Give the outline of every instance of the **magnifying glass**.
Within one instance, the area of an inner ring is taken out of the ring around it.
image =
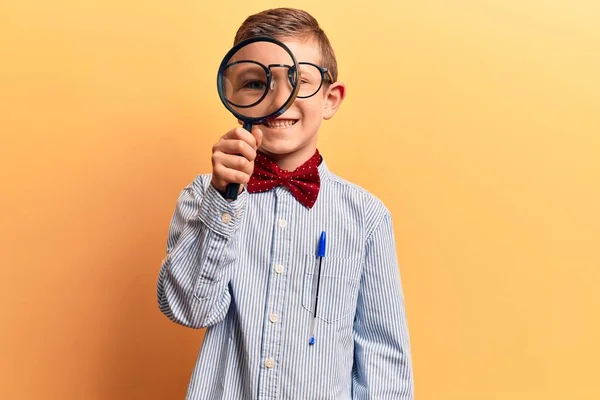
[[[217,85],[219,96],[224,105],[237,119],[242,121],[244,130],[251,131],[253,125],[259,125],[270,119],[280,116],[292,105],[298,93],[300,78],[300,72],[295,58],[290,49],[281,42],[271,37],[253,37],[237,44],[225,55],[218,70]],[[226,189],[225,198],[235,200],[239,191],[239,183],[230,183]]]

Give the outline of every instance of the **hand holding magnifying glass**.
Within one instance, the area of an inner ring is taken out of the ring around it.
[[[219,140],[212,148],[212,176],[211,183],[218,191],[224,195],[227,187],[230,182],[239,182],[241,187],[249,181],[254,169],[254,160],[262,141],[262,130],[258,127],[253,127],[251,134],[240,126],[230,130],[224,135]]]
[[[275,39],[268,37],[256,37],[241,42],[232,48],[225,56],[219,68],[217,79],[217,87],[220,98],[224,105],[238,120],[242,121],[245,132],[238,129],[227,134],[242,140],[247,145],[260,145],[260,133],[250,134],[254,125],[262,124],[267,120],[281,116],[293,103],[299,91],[300,72],[294,56],[287,46]],[[225,199],[236,200],[241,185],[236,182],[228,184],[225,193]],[[239,144],[239,157],[249,159],[249,152],[243,144]],[[238,165],[243,169],[245,161],[240,159]]]

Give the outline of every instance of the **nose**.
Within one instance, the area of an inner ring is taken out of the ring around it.
[[[291,93],[291,88],[287,79],[288,78],[278,77],[280,79],[272,79],[270,85],[270,89],[265,99],[263,101],[267,104],[266,110],[268,114],[272,113],[283,106],[289,98]]]

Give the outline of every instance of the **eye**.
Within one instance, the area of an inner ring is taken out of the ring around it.
[[[251,90],[264,90],[266,86],[266,83],[258,80],[251,80],[249,81],[248,81],[243,84],[243,88]]]

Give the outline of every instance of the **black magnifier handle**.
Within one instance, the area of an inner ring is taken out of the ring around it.
[[[230,200],[237,200],[240,184],[238,183],[231,183],[227,185],[225,193],[225,199]],[[252,123],[244,122],[243,127],[243,129],[248,130],[246,131],[251,132],[252,128]]]

